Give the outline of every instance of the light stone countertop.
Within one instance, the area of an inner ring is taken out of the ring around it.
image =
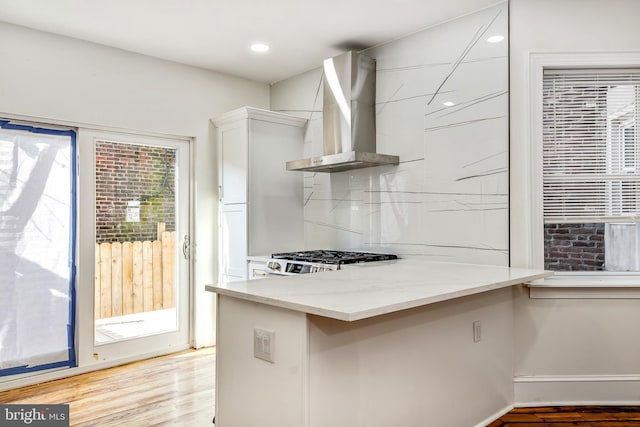
[[[465,296],[502,288],[550,276],[552,272],[547,271],[484,265],[425,261],[418,259],[400,259],[396,261],[387,261],[346,266],[344,270],[289,276],[272,276],[267,279],[231,282],[217,285],[207,285],[205,290],[246,300],[346,321],[354,321]]]

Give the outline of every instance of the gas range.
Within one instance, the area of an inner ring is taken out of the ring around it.
[[[266,269],[267,273],[277,275],[290,275],[311,273],[338,270],[344,265],[366,262],[393,260],[397,259],[397,255],[365,252],[358,252],[327,250],[312,250],[307,251],[280,253],[272,254],[271,259],[267,263]]]

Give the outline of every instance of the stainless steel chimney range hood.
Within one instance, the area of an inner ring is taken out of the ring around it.
[[[353,169],[385,165],[398,165],[399,156],[376,153],[375,130],[375,64],[374,60],[356,52],[350,51],[324,61],[323,86],[323,156],[291,161],[286,162],[286,170],[295,171],[336,172]]]

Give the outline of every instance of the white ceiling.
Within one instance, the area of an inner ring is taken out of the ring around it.
[[[155,57],[235,75],[262,82],[272,83],[320,66],[322,60],[349,49],[361,49],[381,44],[461,15],[495,4],[498,0],[0,0],[0,21],[93,42]],[[250,51],[249,45],[258,40],[271,46],[271,52],[259,54]]]

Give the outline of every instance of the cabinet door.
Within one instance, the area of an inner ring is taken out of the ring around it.
[[[238,280],[247,280],[247,208],[246,204],[236,204],[234,205],[222,205],[220,212],[219,255],[220,264],[219,269],[221,282],[226,282]]]
[[[236,124],[220,128],[218,135],[219,140],[220,172],[219,182],[221,194],[220,199],[223,204],[247,203],[247,180],[248,158],[248,145],[247,126],[246,121],[242,121]]]

